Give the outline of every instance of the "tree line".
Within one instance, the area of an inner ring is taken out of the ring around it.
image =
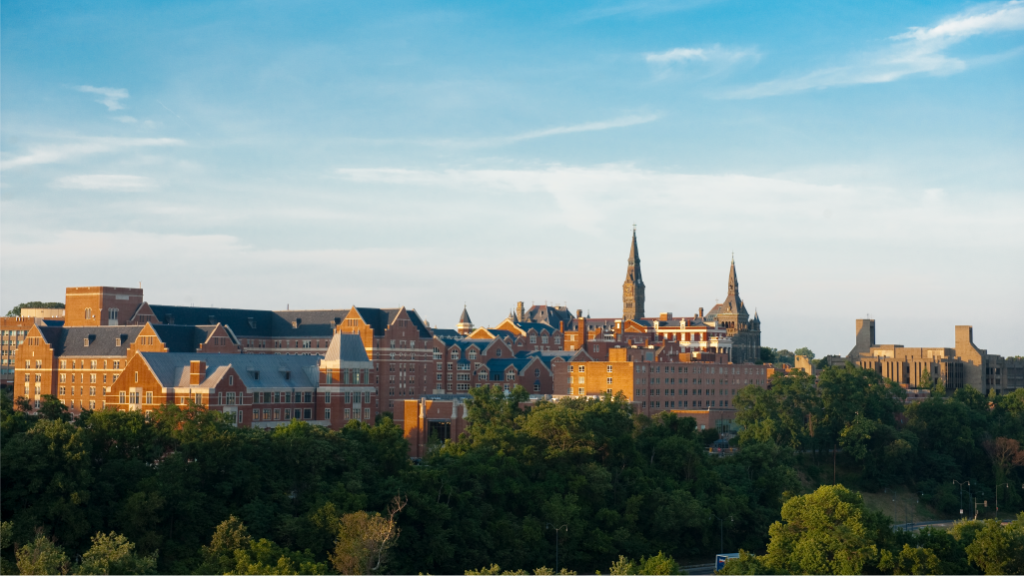
[[[735,458],[711,458],[705,444],[718,436],[698,429],[692,419],[665,414],[653,419],[636,414],[622,397],[543,402],[524,409],[525,390],[474,389],[467,435],[456,443],[439,444],[419,466],[410,462],[402,433],[385,414],[372,427],[355,421],[337,432],[297,421],[274,430],[237,428],[221,414],[195,406],[164,406],[147,418],[138,412],[95,411],[72,420],[57,400],[48,398],[37,417],[15,409],[6,395],[2,405],[2,511],[5,565],[29,568],[47,562],[52,572],[87,573],[115,564],[121,573],[459,573],[499,566],[506,571],[565,569],[582,572],[607,571],[610,566],[651,566],[716,554],[721,546],[718,517],[725,518],[723,537],[726,549],[764,547],[768,526],[777,519],[783,495],[798,490],[791,450],[773,444],[751,445]]]

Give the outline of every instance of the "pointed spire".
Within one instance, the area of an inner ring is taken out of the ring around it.
[[[471,324],[471,322],[467,309],[466,305],[464,303],[464,308],[460,317],[459,323]]]
[[[729,287],[728,285],[729,293],[732,294],[738,292],[738,282],[736,274],[734,256],[730,264],[729,282]]]
[[[639,258],[637,245],[636,232],[635,226],[634,224],[631,246],[628,263],[631,266],[635,266],[639,264]]]

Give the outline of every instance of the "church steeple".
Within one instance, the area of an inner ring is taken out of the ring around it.
[[[644,316],[645,287],[643,283],[635,229],[634,225],[632,240],[628,262],[626,279],[623,285],[623,318],[629,320],[638,320]]]

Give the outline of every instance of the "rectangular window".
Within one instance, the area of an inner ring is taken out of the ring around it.
[[[90,383],[91,383],[95,384],[97,381],[96,375],[95,373],[91,373],[90,376]]]
[[[66,374],[63,374],[63,373],[59,375],[59,382],[61,383],[65,383],[66,381]]]
[[[326,404],[330,404],[331,400],[331,393],[330,391],[326,391],[324,396],[325,402]]]
[[[146,403],[149,404],[153,404],[153,392],[147,390],[146,395]]]
[[[89,402],[89,409],[91,410],[95,410],[95,401],[91,400]]]
[[[291,420],[291,418],[292,410],[289,408],[285,408],[284,411],[284,419],[287,420]]]
[[[344,411],[344,419],[347,420],[351,419],[351,409],[349,408],[345,408]]]
[[[124,402],[125,404],[125,392],[121,391],[120,393],[119,391],[119,403],[123,404]]]
[[[364,408],[363,411],[363,419],[368,421],[370,418],[370,408]]]
[[[330,420],[331,418],[331,409],[329,408],[325,408],[324,416],[326,420]]]
[[[364,392],[363,395],[363,403],[365,404],[369,404],[370,402],[370,393],[368,392]]]
[[[310,392],[304,392],[303,395],[303,400],[305,403],[309,403],[313,401],[312,398],[312,393]]]
[[[253,420],[257,422],[260,418],[260,410],[254,408],[253,413]]]
[[[312,410],[308,408],[307,408],[303,410],[303,419],[308,420],[312,419]]]
[[[113,360],[113,369],[118,370],[119,368],[120,362],[119,360],[115,360],[114,362]]]
[[[275,408],[274,411],[274,420],[280,420],[281,418],[281,409],[279,408]]]

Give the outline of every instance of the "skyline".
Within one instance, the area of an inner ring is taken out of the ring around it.
[[[473,4],[348,6],[312,2],[285,6],[257,2],[113,4],[41,10],[35,3],[5,3],[2,21],[0,163],[1,307],[29,300],[62,300],[65,286],[137,286],[141,280],[149,302],[277,309],[344,308],[354,305],[416,308],[433,325],[453,327],[464,302],[477,325],[497,324],[516,301],[565,304],[597,316],[619,315],[631,224],[636,222],[650,314],[691,315],[725,297],[730,254],[735,252],[741,295],[761,315],[765,346],[844,354],[853,346],[853,320],[869,314],[878,321],[878,343],[951,347],[954,324],[973,324],[977,346],[1001,355],[1022,354],[1024,338],[1011,319],[1024,317],[1022,220],[1021,103],[1024,3],[862,3],[816,11],[789,4],[689,1],[479,7]]]

